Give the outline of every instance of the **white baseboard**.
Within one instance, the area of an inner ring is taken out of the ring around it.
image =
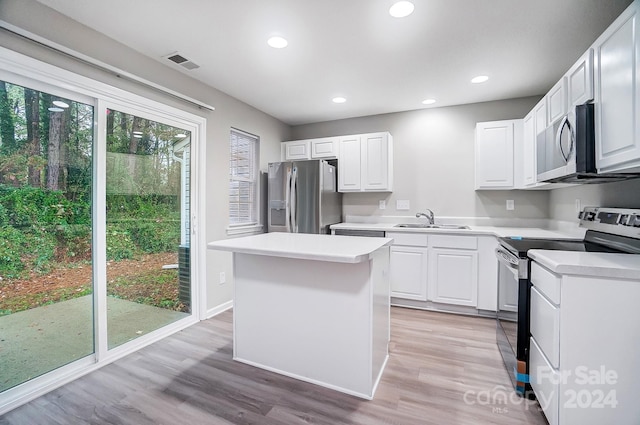
[[[231,301],[226,302],[215,307],[207,310],[205,318],[209,319],[233,307],[233,300],[229,300]]]

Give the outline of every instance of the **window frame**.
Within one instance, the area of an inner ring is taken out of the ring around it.
[[[254,134],[232,127],[229,134],[229,167],[228,220],[227,235],[233,235],[247,233],[254,233],[261,232],[263,228],[260,207],[261,198],[260,194],[261,190],[260,177],[260,137]],[[251,205],[251,216],[255,219],[242,222],[234,223],[231,222],[233,204],[230,185],[232,181],[245,182],[249,182],[253,185]],[[253,179],[248,179],[233,172],[234,168],[232,162],[233,151],[238,149],[236,145],[234,150],[234,135],[236,136],[235,140],[237,141],[239,137],[252,142],[253,148],[251,153],[252,157],[249,160],[252,164]]]

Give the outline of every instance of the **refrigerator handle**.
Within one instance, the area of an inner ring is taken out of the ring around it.
[[[291,211],[290,207],[291,201],[291,186],[292,176],[291,169],[287,168],[286,184],[285,191],[285,221],[288,232],[291,232]]]
[[[297,201],[297,167],[293,166],[293,171],[291,185],[291,232],[297,233],[297,213],[296,209]]]

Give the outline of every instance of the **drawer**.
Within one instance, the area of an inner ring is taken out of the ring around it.
[[[469,236],[440,235],[439,235],[432,235],[430,238],[430,243],[432,247],[440,248],[444,248],[465,249],[473,250],[477,249],[478,244],[477,237]]]
[[[544,268],[535,262],[531,262],[531,282],[537,289],[554,303],[554,304],[559,305],[561,300],[560,292],[561,288],[561,277]]]
[[[530,330],[531,336],[535,338],[540,348],[545,354],[553,367],[559,368],[559,351],[560,345],[559,340],[560,310],[541,294],[534,285],[531,290]]]
[[[550,425],[558,425],[559,415],[559,395],[561,378],[560,373],[551,366],[533,337],[531,337],[530,342],[529,376],[531,386]]]
[[[419,233],[397,232],[386,232],[386,238],[394,238],[393,245],[416,246],[420,246],[424,247],[428,246],[428,237],[426,233]]]

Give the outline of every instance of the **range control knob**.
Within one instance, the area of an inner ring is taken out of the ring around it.
[[[630,216],[627,214],[621,214],[619,218],[618,223],[620,225],[628,226],[629,224],[629,220]]]
[[[596,217],[596,213],[594,212],[587,212],[585,216],[585,220],[590,221],[594,221],[595,217]]]
[[[640,215],[633,215],[630,219],[629,221],[629,225],[635,227],[640,227]]]

